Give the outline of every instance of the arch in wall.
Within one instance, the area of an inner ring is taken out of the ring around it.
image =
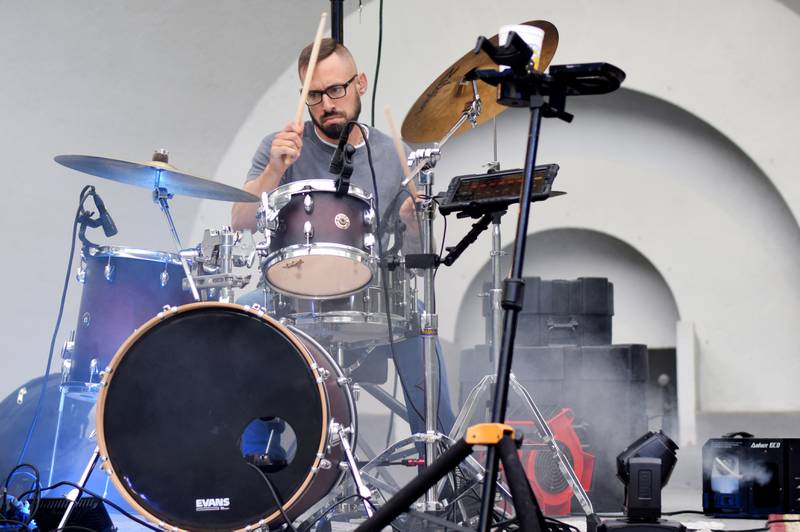
[[[792,387],[791,374],[800,370],[800,363],[795,355],[800,333],[793,325],[800,317],[797,295],[800,291],[800,229],[784,198],[761,169],[722,133],[675,105],[640,92],[625,90],[601,98],[573,99],[569,109],[577,116],[573,124],[545,121],[538,161],[562,165],[555,187],[569,194],[535,205],[529,229],[533,233],[567,227],[601,232],[629,245],[649,259],[671,289],[681,320],[692,325],[696,339],[700,409],[716,411],[780,411],[800,408],[800,399],[782,392]],[[480,129],[452,140],[438,168],[439,176],[477,172],[489,152],[491,129]],[[501,160],[506,168],[522,165],[527,127],[526,112],[505,112],[498,120]],[[469,252],[471,258],[456,264],[449,273],[437,275],[438,289],[451,294],[468,286],[486,262],[491,238],[480,238]],[[456,324],[460,309],[475,297],[469,292],[459,300],[445,299],[439,307],[441,334],[448,339],[458,338],[465,332]],[[504,245],[512,241],[516,220],[515,209],[505,217],[503,225]],[[451,219],[448,230],[453,240],[468,229],[469,221]],[[746,397],[738,392],[742,383],[752,384],[754,370],[758,368],[757,393]]]
[[[710,104],[709,121],[722,126],[731,138],[744,139],[741,148],[707,123],[672,103],[627,89],[609,96],[571,100],[569,110],[577,115],[573,125],[545,121],[540,160],[562,164],[562,172],[556,185],[569,192],[569,196],[537,206],[531,231],[568,227],[597,230],[632,245],[652,261],[673,290],[681,318],[695,325],[701,387],[700,407],[711,411],[800,409],[800,397],[788,397],[781,391],[792,387],[790,376],[800,370],[800,361],[793,357],[800,333],[793,325],[800,317],[794,295],[800,292],[800,231],[782,194],[792,190],[778,190],[745,150],[763,164],[766,156],[744,127],[722,115],[705,94],[674,87],[663,77],[664,65],[653,66],[652,54],[633,54],[627,40],[617,52],[631,72],[638,73],[629,85],[674,99],[686,108],[706,111]],[[289,69],[278,77],[240,130],[219,166],[218,175],[243,176],[254,148],[263,133],[283,125],[275,112],[294,107],[294,73]],[[447,176],[478,172],[491,156],[490,128],[481,128],[452,140],[438,170],[440,188],[446,188]],[[501,135],[501,160],[506,168],[521,165],[527,117],[508,111],[497,120]],[[467,258],[436,280],[445,293],[461,293],[481,266],[489,245],[479,241],[471,252],[478,261]],[[455,339],[458,298],[440,299],[440,331],[445,341]],[[389,86],[384,79],[382,98],[402,110],[416,97],[405,85]],[[218,204],[199,210],[194,233],[228,217],[228,206]],[[703,63],[686,72],[702,79],[727,72],[724,65]],[[736,384],[751,379],[754,366],[763,374],[752,398],[738,394]],[[374,36],[369,33],[351,40],[368,65]],[[564,18],[565,28],[577,35],[582,23],[596,25],[596,18],[586,16],[583,5],[576,20]],[[443,66],[431,61],[414,73],[424,80],[434,79]],[[387,50],[386,62],[402,64],[415,50]],[[459,39],[484,31],[491,16],[472,27],[460,27]],[[722,102],[747,98],[746,84],[737,84]],[[458,57],[462,44],[442,43],[442,57]],[[775,175],[793,157],[785,156],[769,171]],[[564,59],[573,54],[566,39],[559,56]],[[510,215],[504,225],[505,236],[514,233]],[[652,13],[635,12],[637,19],[648,20]],[[691,49],[697,44],[690,39],[680,42]],[[452,223],[451,233],[459,233],[459,222]],[[726,40],[721,35],[713,50]],[[682,56],[671,48],[672,57]]]
[[[554,228],[530,234],[526,251],[524,277],[538,276],[544,279],[575,279],[579,277],[607,277],[614,285],[615,316],[613,320],[613,343],[643,343],[653,347],[675,347],[675,323],[680,319],[676,302],[667,282],[652,262],[632,246],[612,236],[597,231],[573,228]],[[484,282],[491,279],[491,262],[487,259],[469,283],[456,318],[459,345],[463,348],[484,342],[484,318],[476,294],[483,291]],[[513,245],[509,244],[504,247],[504,271],[509,268]]]

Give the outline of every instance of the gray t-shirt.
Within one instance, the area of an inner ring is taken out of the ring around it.
[[[387,208],[400,190],[403,173],[400,161],[391,138],[374,128],[368,127],[368,142],[371,150],[377,185],[377,198],[381,213],[381,224],[386,223]],[[315,130],[312,122],[306,120],[303,131],[303,147],[299,158],[286,171],[280,181],[280,185],[299,180],[312,179],[337,178],[329,170],[330,160],[336,148],[336,144],[330,144],[320,139]],[[353,168],[350,183],[368,193],[375,194],[370,170],[366,144],[358,145],[352,158]],[[247,177],[247,181],[256,179],[268,164],[271,144],[277,132],[263,138],[253,158],[252,165]],[[397,208],[408,197],[404,192],[396,203]],[[395,207],[394,216],[398,212]]]

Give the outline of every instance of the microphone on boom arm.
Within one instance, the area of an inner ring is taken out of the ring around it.
[[[329,171],[338,176],[336,183],[336,195],[342,195],[347,194],[349,187],[349,181],[353,170],[352,161],[352,157],[355,152],[355,148],[347,142],[352,128],[358,124],[354,121],[349,121],[345,126],[340,136],[337,147],[331,159],[329,167]]]

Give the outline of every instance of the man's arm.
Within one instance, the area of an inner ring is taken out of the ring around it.
[[[405,241],[405,248],[417,252],[426,252],[416,250],[421,250],[422,243],[420,240],[420,230],[419,221],[417,213],[417,203],[421,201],[413,180],[411,180],[407,185],[408,190],[413,197],[407,197],[403,202],[399,210],[399,214],[401,221],[405,224],[406,228],[404,237]]]
[[[246,182],[243,189],[259,197],[265,192],[270,192],[278,186],[282,177],[286,171],[299,157],[302,149],[302,125],[295,123],[289,123],[284,129],[275,136],[269,148],[269,154],[265,166],[257,178]],[[252,231],[256,231],[256,216],[260,203],[234,203],[232,210],[232,220],[231,224],[234,230],[250,229]]]

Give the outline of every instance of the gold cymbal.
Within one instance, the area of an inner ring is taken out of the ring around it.
[[[484,51],[474,54],[471,50],[448,68],[421,94],[404,119],[401,131],[405,141],[416,143],[438,142],[458,121],[466,105],[471,102],[473,93],[471,83],[463,81],[464,76],[474,69],[490,69],[498,67]],[[538,27],[545,31],[539,68],[544,71],[549,65],[558,47],[558,31],[552,23],[542,20],[533,20],[522,24]],[[482,102],[482,111],[476,123],[482,124],[506,110],[506,107],[497,103],[496,98],[497,88],[478,81],[478,89]],[[471,129],[471,125],[466,121],[455,134]],[[494,45],[498,45],[498,35],[494,35],[490,40]]]

